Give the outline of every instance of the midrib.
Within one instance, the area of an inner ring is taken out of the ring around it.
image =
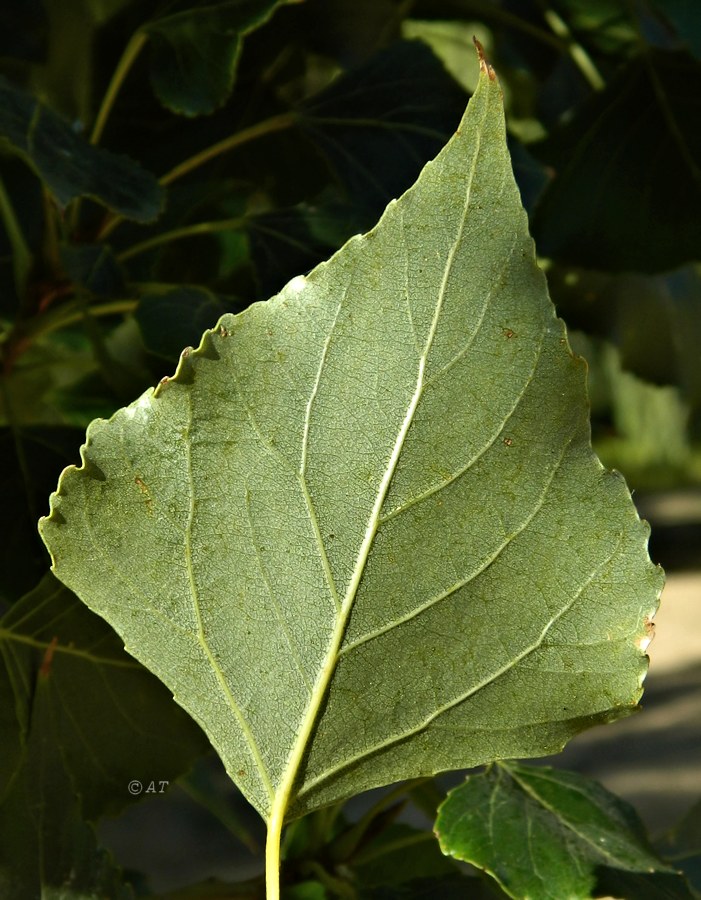
[[[338,661],[338,655],[347,624],[380,522],[380,515],[417,407],[423,391],[426,362],[436,334],[454,258],[462,238],[469,206],[471,191],[481,146],[481,126],[473,149],[472,165],[468,177],[460,225],[447,257],[434,313],[424,349],[419,361],[416,385],[395,442],[391,456],[381,481],[352,575],[342,602],[331,637],[324,664],[317,677],[302,721],[273,801],[268,822],[268,830],[280,833],[300,766],[319,712]],[[328,338],[322,353],[322,367],[328,350]],[[315,383],[314,394],[319,386]],[[305,444],[308,437],[305,429]]]
[[[417,383],[395,443],[392,454],[382,479],[352,574],[338,614],[324,662],[313,688],[304,717],[288,759],[288,763],[275,796],[270,816],[270,828],[275,820],[282,823],[302,759],[337,663],[340,646],[344,636],[347,623],[380,521],[380,513],[392,480],[411,423],[422,392],[425,361],[425,355],[420,359]]]

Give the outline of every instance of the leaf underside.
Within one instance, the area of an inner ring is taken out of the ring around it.
[[[237,784],[266,819],[273,809],[291,818],[380,784],[503,758],[551,753],[582,728],[628,713],[636,704],[647,663],[640,646],[659,594],[661,576],[646,556],[647,526],[639,521],[622,477],[604,470],[590,448],[584,364],[571,353],[537,265],[506,148],[501,91],[487,68],[457,134],[402,198],[391,203],[373,231],[353,238],[327,263],[292,281],[273,299],[221,320],[195,351],[185,351],[175,376],[111,418],[91,424],[80,467],[65,470],[41,527],[58,576],[121,634],[129,651],[157,674],[207,733]]]

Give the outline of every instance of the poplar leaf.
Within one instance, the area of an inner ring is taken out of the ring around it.
[[[622,477],[604,470],[590,447],[584,363],[572,355],[538,267],[507,152],[501,91],[492,70],[483,62],[478,89],[456,134],[408,192],[388,206],[378,225],[268,301],[222,319],[194,351],[184,350],[176,375],[107,420],[90,425],[80,467],[65,469],[41,527],[57,575],[123,636],[127,650],[158,675],[203,728],[239,787],[272,826],[380,784],[499,759],[550,754],[584,728],[633,711],[646,669],[647,618],[655,611],[662,578],[647,557],[648,527],[640,522]]]

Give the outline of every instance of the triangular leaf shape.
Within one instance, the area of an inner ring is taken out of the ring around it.
[[[235,781],[278,835],[282,822],[379,784],[502,758],[552,753],[576,732],[633,710],[645,671],[646,618],[655,611],[662,578],[646,556],[647,528],[638,518],[621,476],[604,470],[590,448],[584,363],[572,355],[538,269],[506,148],[502,98],[494,73],[484,62],[478,89],[456,134],[403,197],[390,203],[376,228],[349,241],[330,261],[291,281],[274,299],[222,319],[195,351],[185,350],[176,374],[110,419],[90,425],[80,468],[66,469],[41,527],[58,576],[120,632],[129,651],[156,673],[205,730]]]

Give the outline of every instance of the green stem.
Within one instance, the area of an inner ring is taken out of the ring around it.
[[[265,856],[265,868],[266,900],[280,900],[280,852],[282,829],[284,822],[285,807],[279,803],[275,803],[267,827],[267,832]]]
[[[115,69],[98,111],[89,140],[90,144],[97,145],[101,138],[106,124],[117,97],[132,66],[148,39],[148,35],[142,31],[137,31],[130,39]],[[81,204],[81,199],[79,196],[72,205],[70,212],[70,224],[71,230],[75,230],[78,224]]]
[[[16,457],[26,498],[27,509],[32,520],[36,521],[38,517],[32,485],[31,469],[25,453],[22,437],[22,430],[16,416],[10,388],[4,373],[0,373],[0,395],[5,412],[6,421],[11,433]]]
[[[245,218],[238,217],[229,219],[199,223],[167,231],[133,245],[118,255],[117,259],[122,262],[164,244],[197,235],[240,229],[245,223]]]
[[[65,304],[51,314],[45,314],[37,317],[32,325],[25,330],[23,336],[34,339],[83,321],[85,316],[84,307],[77,301]],[[138,301],[133,299],[124,299],[91,306],[90,313],[95,318],[129,313],[134,311]]]
[[[31,265],[32,256],[30,252],[3,181],[0,178],[0,217],[4,225],[13,253],[13,268],[15,288],[18,299],[24,295],[27,279]]]
[[[566,23],[553,8],[547,8],[542,11],[545,20],[555,35],[563,41],[571,58],[593,90],[600,91],[605,88],[605,82],[588,53],[581,44],[577,42]]]
[[[134,62],[145,45],[148,39],[147,33],[143,31],[137,31],[130,39],[118,63],[104,96],[96,118],[90,138],[90,143],[94,145],[99,143],[107,121],[119,92]]]
[[[240,131],[221,141],[208,147],[179,164],[159,179],[161,186],[166,186],[185,175],[220,155],[248,142],[269,134],[292,127],[296,124],[297,119],[295,113],[287,112],[272,117]]]
[[[511,12],[494,5],[487,6],[483,0],[478,0],[474,3],[469,0],[463,0],[462,6],[465,11],[473,13],[477,19],[484,21],[491,21],[522,32],[542,42],[551,45],[560,52],[567,51],[567,43],[559,37]]]
[[[240,131],[221,141],[208,147],[179,164],[160,178],[159,183],[164,187],[222,154],[255,139],[294,126],[297,120],[294,113],[288,112],[272,117]],[[112,215],[107,217],[97,236],[97,240],[105,240],[123,220],[122,216]]]

